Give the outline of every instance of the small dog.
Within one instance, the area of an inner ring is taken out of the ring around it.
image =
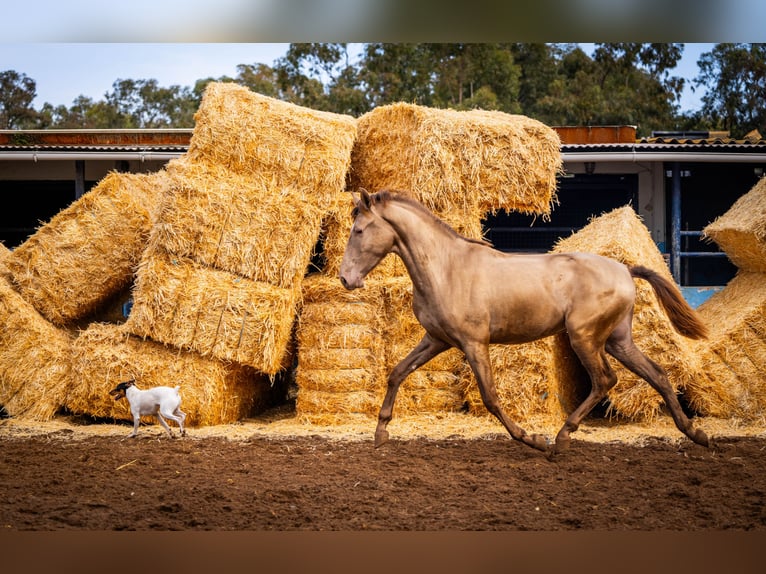
[[[179,426],[181,436],[185,436],[184,421],[187,415],[180,410],[181,398],[179,394],[180,385],[173,388],[165,386],[161,386],[145,390],[138,389],[135,385],[135,380],[132,379],[118,384],[109,394],[113,396],[115,401],[125,397],[129,403],[134,422],[133,432],[127,436],[133,439],[137,434],[141,416],[157,416],[160,423],[172,439],[174,435],[163,417],[175,421]]]

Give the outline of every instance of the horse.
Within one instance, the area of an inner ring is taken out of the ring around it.
[[[418,202],[395,190],[383,190],[372,194],[361,188],[358,195],[352,192],[353,222],[340,266],[339,280],[348,291],[364,287],[364,278],[391,252],[402,259],[413,285],[412,310],[426,332],[418,344],[390,371],[374,437],[375,449],[389,441],[388,427],[399,386],[407,375],[452,346],[463,352],[474,374],[485,407],[502,424],[513,439],[551,455],[569,450],[571,435],[618,380],[609,362],[607,353],[643,379],[661,395],[677,428],[697,445],[710,446],[706,432],[694,427],[682,408],[663,368],[644,354],[633,342],[632,323],[636,293],[635,279],[647,280],[676,331],[690,339],[706,339],[708,330],[671,281],[648,267],[627,265],[607,257],[583,252],[538,254],[501,252],[483,240],[464,237]],[[489,345],[525,343],[564,332],[591,380],[591,390],[585,399],[569,414],[551,445],[543,435],[529,434],[508,417],[499,403],[489,357]]]

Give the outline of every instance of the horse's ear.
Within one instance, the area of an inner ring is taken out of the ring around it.
[[[372,202],[371,198],[369,194],[366,189],[360,187],[361,201],[365,208],[369,210],[371,208]]]
[[[360,211],[369,211],[372,202],[369,194],[365,188],[359,188],[360,196],[353,192],[351,192],[351,195],[356,208]]]

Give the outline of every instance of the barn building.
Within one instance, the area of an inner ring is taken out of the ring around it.
[[[510,251],[549,251],[556,241],[583,227],[591,218],[630,203],[644,221],[688,300],[696,306],[729,282],[737,270],[716,245],[701,238],[702,228],[724,213],[763,176],[766,165],[766,142],[757,131],[738,141],[723,132],[654,132],[651,137],[637,139],[634,126],[600,126],[592,127],[556,127],[561,143],[564,171],[559,180],[557,203],[549,219],[502,211],[485,219],[487,236],[497,248]],[[110,171],[145,173],[161,170],[169,160],[186,153],[192,134],[192,129],[157,129],[149,130],[0,130],[0,187],[7,203],[0,215],[0,240],[10,249],[22,243],[39,226],[99,182]]]

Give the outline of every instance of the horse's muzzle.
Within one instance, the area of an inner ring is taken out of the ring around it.
[[[360,277],[355,280],[350,280],[346,278],[342,273],[339,277],[340,281],[344,288],[348,290],[353,290],[359,288],[363,286],[363,281]]]

